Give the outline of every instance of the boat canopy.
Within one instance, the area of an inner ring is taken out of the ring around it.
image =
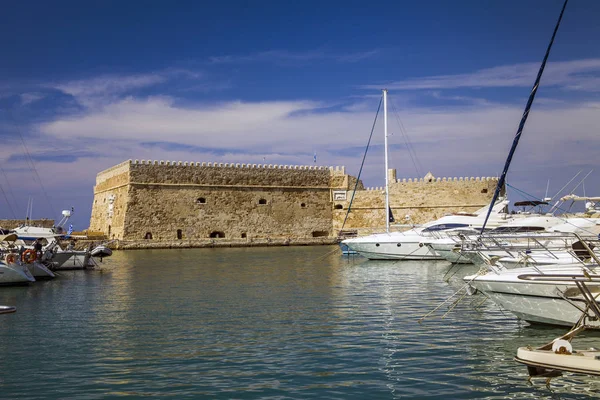
[[[18,238],[18,236],[17,235],[13,233],[13,234],[4,235],[0,235],[0,242],[13,242],[17,240]]]

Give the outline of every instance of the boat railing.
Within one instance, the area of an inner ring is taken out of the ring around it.
[[[591,261],[599,265],[598,255],[593,249],[600,249],[600,240],[595,236],[582,236],[576,233],[556,232],[545,232],[533,233],[509,233],[477,235],[460,234],[448,237],[455,241],[455,252],[467,254],[477,253],[477,257],[484,259],[489,256],[497,258],[508,257],[519,260],[529,266],[535,266],[540,258],[552,259],[557,262],[566,257],[570,258],[568,262],[588,265]]]

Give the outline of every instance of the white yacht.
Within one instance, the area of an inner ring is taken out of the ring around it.
[[[484,251],[487,257],[501,257],[504,266],[509,268],[525,261],[542,264],[572,263],[579,261],[575,255],[571,254],[572,245],[580,239],[568,233],[597,235],[600,223],[600,219],[594,218],[564,218],[547,215],[534,215],[515,219],[486,233],[483,237],[476,235],[453,235],[446,238],[431,241],[426,244],[447,260],[454,263],[484,263],[476,253]]]
[[[518,278],[522,276],[536,274],[569,275],[597,275],[600,271],[597,265],[585,265],[578,264],[552,265],[512,269],[504,269],[497,265],[492,268],[487,273],[468,276],[463,278],[470,286],[478,290],[504,309],[528,322],[567,326],[573,326],[586,310],[585,300],[575,282],[553,281],[531,281]],[[600,292],[600,283],[593,282],[587,285],[596,298]],[[600,325],[600,322],[590,315],[590,324]]]
[[[35,282],[35,279],[28,270],[20,267],[10,266],[4,262],[0,260],[0,285],[15,285],[28,284],[31,282]]]
[[[450,233],[476,233],[483,225],[489,205],[472,214],[457,214],[446,216],[434,221],[404,232],[390,232],[370,235],[341,241],[349,248],[370,259],[438,260],[443,258],[427,245],[429,241],[445,237]],[[513,216],[505,212],[509,200],[501,200],[494,205],[487,226],[494,227],[507,223]]]

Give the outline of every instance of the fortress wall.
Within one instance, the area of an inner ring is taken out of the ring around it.
[[[167,161],[142,161],[137,163],[133,162],[130,167],[130,181],[136,183],[189,184],[212,186],[279,187],[306,187],[329,188],[332,171],[327,167],[245,164],[177,162]]]
[[[447,214],[457,212],[473,212],[485,206],[491,201],[497,182],[497,178],[472,178],[434,178],[431,182],[423,179],[405,179],[390,183],[390,207],[395,218],[395,224],[421,224],[441,217]],[[385,226],[385,187],[378,187],[356,192],[350,213],[343,230],[358,230],[360,234],[366,234],[373,231],[381,231]],[[341,228],[352,196],[352,191],[347,191],[346,201],[334,201],[333,226],[336,232]],[[336,205],[344,207],[337,210]],[[406,219],[407,214],[411,219]]]
[[[187,240],[207,239],[213,234],[223,235],[227,239],[297,239],[337,235],[342,226],[357,179],[345,173],[344,167],[266,165],[130,160],[98,173],[89,230],[104,232],[110,239],[143,240],[148,232],[154,240]],[[473,212],[490,202],[497,178],[435,178],[429,173],[425,178],[396,180],[395,172],[390,170],[390,202],[397,224],[420,224],[457,211]],[[362,234],[382,230],[385,225],[384,188],[365,188],[359,180],[352,208],[344,229],[357,230]],[[410,220],[405,220],[405,215],[410,215]]]
[[[131,159],[100,172],[97,176],[96,185],[94,188],[94,200],[92,206],[92,210],[89,231],[104,232],[109,239],[123,237],[124,225],[127,209]]]
[[[104,232],[107,238],[111,239],[116,238],[123,238],[125,220],[128,211],[129,185],[125,184],[110,188],[105,188],[101,191],[95,193],[92,207],[92,211],[89,230],[96,232]]]
[[[316,235],[332,235],[332,214],[329,190],[282,189],[226,188],[173,187],[152,185],[134,185],[130,195],[125,233],[125,238],[136,240],[143,239],[149,231],[153,240],[174,240],[178,238],[177,231],[181,229],[181,240],[205,239],[218,232],[228,239],[279,238],[307,238]],[[260,204],[262,199],[267,204]]]
[[[96,183],[96,187],[109,187],[114,186],[117,181],[113,178],[120,177],[120,183],[126,183],[127,178],[131,163],[131,160],[128,160],[107,169],[97,174]],[[107,180],[108,181],[112,182],[107,184]]]
[[[13,229],[23,225],[35,226],[36,227],[53,228],[55,221],[52,219],[36,219],[32,220],[20,219],[0,219],[0,228],[5,229]]]

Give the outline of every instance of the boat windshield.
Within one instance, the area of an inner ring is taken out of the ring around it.
[[[542,231],[546,229],[544,227],[536,226],[501,226],[503,227],[498,227],[492,230],[492,233],[512,233],[529,232]]]
[[[447,224],[442,224],[434,225],[426,228],[421,232],[433,232],[451,229],[462,228],[466,228],[470,226],[468,224],[450,223],[445,223]]]

